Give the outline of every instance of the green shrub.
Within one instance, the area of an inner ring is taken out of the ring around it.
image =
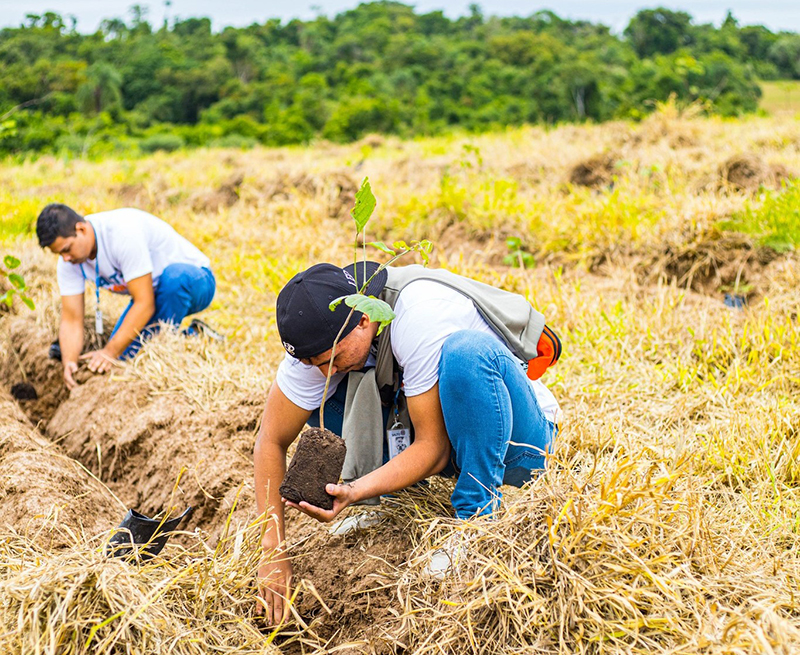
[[[762,196],[763,201],[759,207],[748,206],[742,211],[734,215],[731,220],[720,223],[722,229],[747,233],[757,236],[759,244],[773,249],[778,252],[784,252],[796,249],[800,246],[800,179],[794,179],[778,191],[768,191]]]
[[[139,146],[142,151],[146,153],[152,153],[158,151],[172,152],[183,148],[186,144],[184,139],[180,136],[176,134],[166,133],[154,134],[143,139],[139,142]]]
[[[229,134],[227,135],[209,142],[209,147],[220,148],[227,148],[250,149],[254,147],[258,144],[258,140],[252,137],[246,136],[239,134]]]

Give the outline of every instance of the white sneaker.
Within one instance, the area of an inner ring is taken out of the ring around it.
[[[345,518],[333,523],[328,530],[329,534],[336,536],[341,536],[375,526],[382,522],[387,516],[386,512],[382,510],[371,510],[351,514]]]
[[[445,578],[459,573],[469,551],[469,538],[461,528],[446,538],[440,547],[434,550],[423,571],[423,575],[433,579],[441,580]]]

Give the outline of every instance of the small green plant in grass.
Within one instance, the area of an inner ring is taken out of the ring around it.
[[[364,178],[361,186],[355,197],[355,204],[351,212],[356,228],[356,237],[354,241],[354,267],[358,266],[359,235],[363,249],[364,281],[358,292],[334,299],[330,304],[330,310],[334,311],[339,304],[343,302],[351,309],[333,343],[330,360],[334,360],[337,346],[343,332],[354,312],[358,311],[368,316],[370,321],[379,323],[378,334],[396,317],[389,304],[373,296],[368,296],[363,293],[375,276],[402,256],[412,252],[419,252],[426,266],[428,262],[433,243],[427,240],[413,241],[409,244],[404,241],[396,241],[390,246],[382,242],[366,242],[366,226],[372,215],[377,203],[370,186],[368,178]],[[366,274],[366,252],[367,244],[391,256],[389,260],[383,264],[367,279]],[[324,407],[331,377],[332,367],[329,366],[320,411],[320,425],[324,430]]]
[[[23,303],[31,310],[35,309],[35,305],[32,299],[25,293],[27,286],[22,275],[16,272],[9,272],[19,267],[21,263],[19,259],[11,255],[6,255],[3,260],[4,268],[0,268],[0,276],[6,277],[12,286],[0,297],[0,303],[5,303],[8,307],[12,306],[14,296],[18,296]]]
[[[523,268],[524,269],[533,268],[535,265],[535,258],[533,254],[524,249],[521,238],[517,236],[513,236],[506,239],[506,243],[508,250],[508,254],[504,257],[503,262],[507,266]]]
[[[800,180],[795,179],[777,191],[768,191],[763,194],[761,205],[756,207],[749,205],[742,211],[735,214],[731,219],[720,224],[721,229],[741,232],[756,236],[759,244],[781,253],[797,249],[800,245]]]

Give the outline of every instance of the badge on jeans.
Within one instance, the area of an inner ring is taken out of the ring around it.
[[[404,427],[400,421],[396,421],[387,431],[387,438],[389,450],[389,458],[392,459],[407,448],[411,444],[410,433],[410,429]]]

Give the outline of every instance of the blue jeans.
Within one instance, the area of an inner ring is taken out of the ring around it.
[[[449,439],[451,443],[451,462],[439,475],[458,478],[451,500],[458,519],[490,513],[498,508],[501,500],[500,484],[522,487],[545,465],[545,453],[549,451],[557,432],[556,426],[543,415],[530,382],[518,361],[504,344],[489,335],[476,331],[465,330],[453,334],[444,342],[439,367],[439,394]],[[347,376],[326,403],[326,428],[341,436],[347,385]],[[307,424],[319,428],[319,410],[314,410]],[[391,408],[384,409],[384,427],[388,424]],[[384,437],[384,462],[388,460],[388,450]]]
[[[451,501],[458,519],[487,514],[498,509],[501,499],[500,484],[507,484],[519,487],[532,479],[535,471],[544,469],[546,452],[550,449],[556,434],[556,426],[543,415],[530,382],[519,362],[505,345],[488,334],[476,331],[465,330],[453,334],[444,342],[439,367],[439,394],[445,422],[452,448],[451,465],[442,473],[454,472],[458,477]]]
[[[188,264],[171,264],[166,267],[158,279],[158,285],[155,291],[155,312],[139,336],[132,341],[118,359],[125,360],[133,358],[142,346],[142,341],[158,331],[160,322],[167,322],[177,325],[187,316],[201,311],[210,305],[215,293],[216,285],[215,277],[210,269],[202,268]],[[133,304],[132,300],[119,318],[112,332],[112,337],[116,334]]]

